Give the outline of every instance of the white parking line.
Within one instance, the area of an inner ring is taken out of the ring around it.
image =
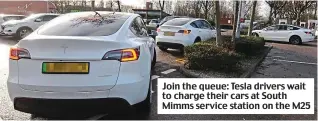
[[[273,59],[273,60],[285,62],[295,63],[304,64],[313,65],[317,65],[317,63],[310,63],[306,62],[292,61],[279,59]]]
[[[152,80],[159,78],[161,76],[156,75],[152,75],[151,77],[151,81]]]
[[[97,120],[107,115],[108,114],[100,114],[102,115],[97,115],[89,118],[86,120]]]
[[[286,59],[286,57],[282,56],[271,56],[274,57],[278,58],[282,58]]]
[[[164,74],[168,74],[172,72],[176,71],[176,69],[169,69],[160,73]]]

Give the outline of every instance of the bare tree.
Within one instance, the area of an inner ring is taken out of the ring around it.
[[[91,10],[94,11],[95,9],[95,0],[92,0],[91,3]]]
[[[163,1],[159,0],[160,12],[160,19],[162,19],[162,15],[164,8],[165,4],[165,0],[161,0]]]
[[[287,3],[287,1],[267,1],[265,2],[269,5],[270,9],[270,14],[268,20],[268,24],[272,24],[272,18],[274,14],[274,18],[277,18],[277,15],[283,11],[281,11]],[[276,20],[275,24],[277,22]]]
[[[220,15],[220,10],[219,1],[217,0],[214,1],[215,5],[215,9],[216,17],[215,15],[216,27],[216,31],[217,29],[216,34],[216,46],[220,46],[222,41],[222,38],[220,28],[220,18],[221,20]]]
[[[293,8],[291,9],[290,9],[292,13],[294,13],[296,16],[296,21],[297,25],[300,25],[301,14],[306,10],[311,7],[312,7],[312,4],[316,1],[293,1],[291,6],[287,6]]]
[[[248,36],[251,36],[252,35],[253,25],[254,20],[255,16],[255,8],[256,10],[257,1],[253,1],[252,9],[250,21],[248,31]]]
[[[120,13],[121,11],[121,5],[119,0],[115,1],[117,2],[118,10]]]
[[[236,36],[236,29],[238,20],[239,8],[239,1],[235,1],[235,2],[234,6],[235,5],[234,9],[235,15],[234,13],[233,27],[232,38],[232,42],[236,43],[235,42]]]
[[[204,0],[206,1],[202,1],[202,2],[204,9],[204,18],[207,19],[208,19],[208,13],[211,8],[212,8],[213,4],[213,2],[212,1]]]

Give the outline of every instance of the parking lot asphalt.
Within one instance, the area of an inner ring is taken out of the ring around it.
[[[289,120],[311,119],[312,120],[317,119],[317,113],[315,110],[315,115],[217,115],[213,114],[207,115],[157,115],[157,82],[158,78],[185,78],[181,73],[177,71],[178,65],[182,64],[182,56],[178,50],[169,50],[166,52],[162,52],[157,47],[157,63],[152,75],[153,87],[153,101],[150,115],[146,115],[142,113],[131,110],[121,114],[100,114],[83,116],[52,118],[37,116],[21,112],[14,110],[7,91],[6,81],[8,74],[8,57],[9,47],[17,43],[17,41],[10,37],[0,36],[0,108],[0,119],[7,120],[36,120],[59,119],[97,119],[101,120],[114,119],[139,119],[162,120],[197,120],[195,119],[209,120],[276,120],[282,119]],[[291,45],[283,43],[278,43],[268,42],[266,43],[274,46],[268,56],[252,76],[252,78],[262,78],[305,77],[315,78],[316,82],[317,72],[317,42],[313,42],[302,45]]]

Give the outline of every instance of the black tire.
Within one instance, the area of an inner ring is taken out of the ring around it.
[[[150,68],[154,69],[156,62],[156,50],[154,50],[154,55],[151,66],[153,66]]]
[[[289,42],[292,44],[297,45],[302,44],[302,41],[300,37],[295,35],[294,35],[290,37]]]
[[[149,81],[149,86],[147,96],[145,100],[135,105],[136,108],[138,112],[147,113],[145,114],[150,114],[151,108],[151,104],[152,100],[151,102],[152,93],[151,95],[152,91],[151,93],[152,87],[151,75],[150,73],[149,79],[150,83]]]
[[[167,47],[159,46],[159,49],[163,51],[167,51],[168,48]]]
[[[199,37],[197,37],[194,42],[194,43],[201,42],[201,38]]]
[[[259,36],[257,33],[252,33],[252,36],[260,37]]]
[[[15,36],[18,40],[22,39],[32,33],[34,31],[30,28],[26,27],[21,27],[23,28],[19,28],[16,33]],[[25,34],[22,34],[23,33]]]

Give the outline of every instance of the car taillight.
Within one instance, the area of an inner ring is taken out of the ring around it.
[[[138,60],[140,52],[140,48],[139,47],[137,48],[123,49],[119,50],[115,50],[107,52],[102,59],[103,60],[117,60],[123,62],[133,61]]]
[[[10,59],[13,60],[18,60],[22,58],[29,59],[30,59],[30,55],[28,51],[29,50],[23,49],[25,48],[11,47],[10,50]]]
[[[313,34],[310,32],[304,32],[307,34]]]
[[[179,30],[178,33],[189,34],[191,31],[192,30]]]

